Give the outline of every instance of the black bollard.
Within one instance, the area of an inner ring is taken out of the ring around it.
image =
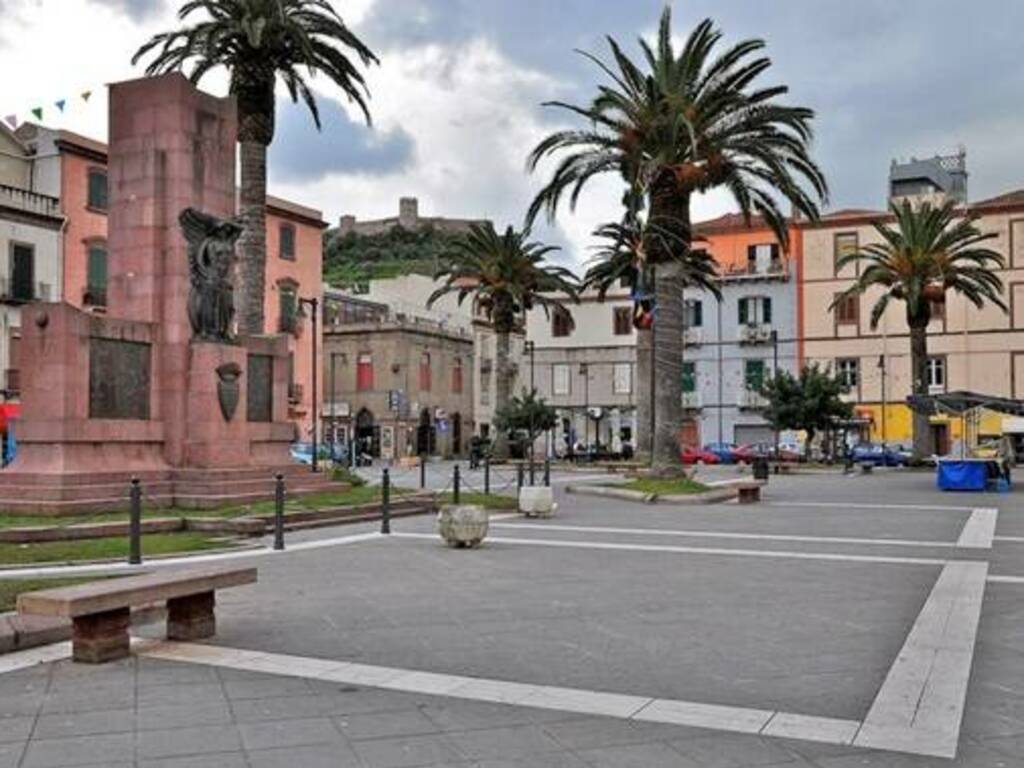
[[[382,516],[381,523],[381,534],[391,534],[390,523],[390,482],[389,469],[385,467],[382,471],[381,512]]]
[[[129,564],[136,565],[142,563],[141,539],[141,487],[139,478],[132,478],[130,482],[130,517],[129,540]]]
[[[529,460],[529,484],[532,488],[535,484],[535,465],[532,455]]]
[[[489,496],[490,492],[490,464],[489,457],[485,456],[484,459],[484,494]]]
[[[275,501],[274,534],[273,549],[279,551],[285,549],[284,540],[284,514],[285,492],[285,482],[282,474],[277,474],[275,478]]]
[[[545,459],[544,466],[544,475],[543,473],[544,485],[546,487],[550,487],[551,484],[550,479],[550,459]]]
[[[523,487],[524,483],[524,468],[522,463],[517,464],[517,493]]]
[[[420,460],[420,488],[424,490],[426,483],[426,456],[421,453]]]
[[[455,464],[453,471],[453,504],[460,504],[460,468],[458,464]]]

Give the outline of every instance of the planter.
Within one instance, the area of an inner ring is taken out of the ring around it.
[[[489,513],[485,507],[475,505],[461,504],[459,505],[444,505],[438,513],[438,531],[447,544],[452,547],[477,547],[487,535],[489,523]]]
[[[558,506],[553,502],[553,493],[551,487],[537,486],[533,487],[525,486],[520,489],[518,505],[520,512],[528,517],[538,517],[547,518],[553,516]]]

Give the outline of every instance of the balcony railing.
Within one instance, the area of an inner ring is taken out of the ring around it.
[[[19,394],[21,389],[20,382],[20,373],[19,369],[13,368],[7,368],[5,374],[5,388],[8,396]]]
[[[27,283],[20,281],[13,281],[9,278],[0,278],[0,301],[5,303],[18,304],[36,301],[51,301],[52,287],[48,282]]]
[[[285,314],[281,314],[279,318],[278,329],[278,333],[284,333],[295,334],[298,328],[298,319],[296,313],[289,313]]]
[[[739,404],[741,409],[754,410],[766,408],[768,404],[767,399],[760,392],[749,389],[744,389],[741,394]]]
[[[684,410],[699,410],[702,406],[702,402],[701,393],[696,391],[682,392],[682,406]]]
[[[61,218],[60,202],[57,198],[26,190],[15,187],[0,184],[0,206],[10,208],[29,213],[56,219]]]
[[[685,346],[700,346],[703,342],[703,335],[702,328],[696,327],[685,328],[683,332],[683,341]]]
[[[738,341],[742,344],[764,344],[772,342],[772,328],[770,324],[766,323],[753,323],[742,325],[739,330]]]
[[[788,260],[777,259],[765,264],[760,264],[749,262],[742,264],[728,265],[721,274],[721,278],[725,280],[750,280],[774,278],[787,278],[789,274]]]
[[[88,286],[83,291],[83,304],[90,307],[103,308],[107,307],[107,297],[106,288],[102,286]]]

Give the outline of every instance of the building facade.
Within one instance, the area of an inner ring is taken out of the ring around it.
[[[470,325],[448,322],[402,310],[388,304],[328,289],[325,293],[325,344],[323,367],[325,402],[322,414],[324,439],[348,445],[353,440],[361,453],[387,460],[417,455],[464,456],[475,427],[473,419],[473,382],[474,338]]]

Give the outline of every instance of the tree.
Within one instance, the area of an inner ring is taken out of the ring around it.
[[[535,389],[528,392],[524,390],[521,396],[514,396],[502,407],[498,409],[495,415],[495,427],[506,436],[525,433],[526,437],[526,444],[529,448],[532,456],[533,445],[537,437],[544,432],[555,427],[557,423],[557,415],[555,409],[546,403],[543,398],[538,397]]]
[[[501,236],[490,223],[471,225],[469,232],[455,242],[435,278],[445,280],[428,298],[428,308],[444,295],[455,293],[459,305],[468,297],[474,297],[478,308],[490,319],[496,335],[496,410],[500,411],[509,403],[513,377],[509,360],[510,338],[512,333],[520,328],[526,312],[536,307],[542,308],[547,315],[552,311],[566,311],[565,301],[578,302],[578,281],[568,269],[545,263],[546,256],[559,248],[529,240],[530,230],[517,231],[510,225]],[[495,456],[507,456],[507,441],[500,430],[495,443]]]
[[[364,66],[379,62],[370,49],[349,29],[327,0],[190,0],[181,6],[177,16],[182,23],[195,12],[206,12],[207,20],[154,36],[133,55],[133,65],[153,51],[157,53],[145,70],[149,76],[184,69],[191,62],[190,80],[197,84],[208,71],[223,66],[230,71],[230,92],[237,98],[238,132],[241,154],[240,214],[245,230],[240,240],[239,329],[241,333],[263,334],[266,249],[265,211],[267,178],[266,155],[275,133],[275,82],[280,76],[293,102],[301,98],[308,108],[318,129],[322,128],[316,99],[306,78],[320,72],[339,87],[370,122],[364,77],[344,50],[352,51]]]
[[[925,201],[916,210],[907,199],[901,204],[893,203],[891,207],[895,228],[877,220],[873,225],[881,240],[837,260],[837,270],[853,263],[861,264],[859,276],[849,288],[837,296],[831,306],[832,310],[849,297],[880,289],[871,311],[870,324],[874,330],[893,299],[904,303],[906,321],[910,331],[912,395],[928,396],[927,328],[932,316],[933,306],[944,303],[949,290],[962,295],[979,309],[988,301],[1008,312],[1002,297],[1003,285],[994,270],[1004,266],[1002,255],[980,244],[997,236],[996,232],[983,234],[976,225],[979,215],[957,211],[953,200],[936,207]],[[913,417],[913,451],[918,459],[932,452],[928,415],[915,410]]]
[[[649,455],[651,448],[652,403],[651,398],[653,369],[652,358],[652,322],[654,311],[652,270],[646,255],[646,245],[658,238],[672,238],[672,232],[657,232],[654,227],[646,227],[642,218],[629,207],[621,222],[601,225],[592,234],[603,242],[596,246],[583,282],[585,287],[597,289],[599,300],[603,301],[609,289],[624,283],[628,287],[634,302],[633,323],[637,338],[636,350],[637,424],[636,446],[638,455]],[[687,252],[684,267],[687,271],[687,284],[705,289],[720,299],[720,290],[716,280],[716,263],[704,250]],[[679,254],[679,249],[667,249],[670,253]]]
[[[769,403],[763,415],[775,430],[804,430],[807,435],[805,450],[808,459],[815,434],[833,428],[838,422],[849,419],[852,415],[852,405],[843,401],[841,396],[847,392],[847,387],[827,369],[822,369],[818,363],[803,366],[798,377],[785,370],[780,370],[763,382],[760,391]]]
[[[584,52],[609,78],[588,106],[551,102],[585,120],[586,127],[556,131],[537,144],[527,162],[531,169],[550,156],[561,156],[547,184],[540,190],[530,209],[531,217],[543,210],[552,218],[565,194],[573,208],[588,180],[611,171],[637,185],[648,201],[648,223],[675,236],[647,244],[647,258],[654,267],[657,308],[654,346],[656,375],[654,463],[661,470],[678,466],[677,434],[682,418],[682,292],[688,276],[691,198],[719,187],[727,190],[748,220],[754,212],[761,215],[785,247],[789,244],[786,220],[773,194],[778,193],[809,219],[818,217],[817,201],[828,194],[824,177],[809,155],[813,111],[778,102],[788,90],[785,86],[756,87],[753,82],[772,65],[769,58],[757,54],[766,45],[760,40],[744,40],[714,56],[722,35],[708,18],[696,26],[678,54],[672,41],[670,8],[664,9],[654,47],[640,39],[644,59],[639,65],[630,59],[612,37],[608,39],[613,61],[610,65]]]

